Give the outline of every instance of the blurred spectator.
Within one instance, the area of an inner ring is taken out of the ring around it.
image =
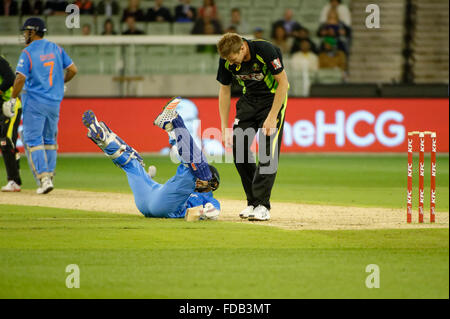
[[[134,16],[133,15],[129,15],[126,19],[125,21],[127,25],[127,29],[124,33],[123,31],[123,35],[141,35],[145,34],[144,32],[136,27],[136,20]]]
[[[309,41],[305,39],[299,41],[300,50],[292,55],[291,60],[292,70],[298,72],[306,70],[311,71],[317,71],[319,67],[319,61],[317,55],[311,50],[311,46]]]
[[[302,27],[297,30],[293,30],[293,35],[294,39],[293,44],[291,49],[291,53],[295,53],[301,50],[300,45],[303,40],[309,41],[310,45],[311,51],[316,54],[318,53],[317,47],[315,43],[310,39],[309,30],[303,27]]]
[[[218,20],[214,17],[214,12],[213,12],[210,7],[209,9],[205,10],[202,17],[198,19],[197,20],[194,25],[193,29],[191,33],[194,34],[208,34],[207,31],[215,30],[212,34],[222,34],[222,29],[221,25]]]
[[[255,39],[259,39],[263,40],[265,39],[264,36],[264,29],[260,27],[256,27],[253,31],[253,35]]]
[[[45,4],[44,12],[42,12],[46,15],[66,15],[65,10],[68,5],[68,2],[64,0],[47,0]]]
[[[325,37],[323,41],[323,50],[319,56],[319,68],[339,68],[343,71],[345,71],[347,62],[345,53],[337,48],[337,40],[332,37]]]
[[[170,11],[167,7],[163,6],[163,0],[155,0],[154,5],[154,6],[148,9],[147,16],[147,21],[152,22],[172,22],[172,17]]]
[[[16,0],[0,0],[0,15],[5,16],[13,16],[18,15],[18,4]]]
[[[292,38],[288,37],[288,35],[285,29],[282,25],[276,25],[271,36],[272,42],[274,44],[280,48],[283,55],[290,54],[292,45]]]
[[[329,11],[331,9],[335,10],[338,14],[339,20],[341,21],[348,26],[351,26],[351,14],[349,9],[346,5],[341,3],[343,1],[339,0],[330,0],[329,4],[325,5],[322,10],[320,16],[320,23],[325,23],[327,19]]]
[[[348,54],[349,50],[350,41],[351,33],[351,29],[344,24],[340,21],[336,10],[330,10],[328,13],[327,21],[319,27],[318,36],[322,38],[325,37],[333,37],[337,39],[337,44],[338,48]]]
[[[222,29],[221,25],[217,19],[213,17],[214,13],[209,6],[204,12],[203,16],[196,21],[192,30],[192,34],[201,34],[205,35],[222,34]],[[217,51],[216,45],[197,45],[197,51],[203,53],[216,53]]]
[[[293,31],[293,30],[297,29],[301,27],[300,23],[297,22],[293,20],[293,14],[294,16],[293,10],[289,8],[285,10],[283,19],[277,21],[273,24],[272,29],[272,33],[274,32],[275,28],[279,25],[283,26],[289,37]]]
[[[181,4],[175,7],[175,21],[178,22],[191,22],[195,21],[197,16],[197,12],[196,8],[191,5],[191,0],[181,0]]]
[[[140,6],[140,1],[138,0],[129,0],[128,5],[128,7],[124,10],[122,18],[122,22],[125,22],[129,16],[133,16],[136,22],[137,21],[145,21],[145,16],[143,11],[139,8]]]
[[[236,30],[235,34],[236,33],[241,34],[248,34],[249,32],[249,28],[245,21],[243,21],[241,16],[241,12],[239,8],[232,8],[231,11],[231,19],[230,26],[234,27]]]
[[[83,36],[87,36],[91,35],[91,26],[88,24],[84,24],[82,27],[82,34]]]
[[[115,30],[113,20],[109,19],[106,19],[103,26],[103,30],[102,35],[117,35],[117,32]]]
[[[113,0],[103,0],[98,3],[97,8],[97,14],[100,15],[104,15],[108,16],[117,15],[120,13],[120,9],[118,4],[117,1]]]
[[[207,15],[214,19],[218,19],[217,8],[214,0],[204,0],[203,5],[203,6],[199,8],[199,18],[201,18]]]
[[[43,1],[37,0],[25,0],[22,2],[21,9],[21,15],[42,15],[44,6]]]
[[[236,27],[232,25],[230,25],[226,30],[225,28],[224,33],[238,33]]]
[[[95,12],[95,8],[93,2],[90,0],[79,0],[74,2],[74,4],[78,6],[80,10],[80,14],[94,14]]]
[[[217,53],[217,49],[216,45],[198,45],[197,48],[197,52],[202,53],[209,53],[213,54]],[[209,23],[204,25],[204,33],[202,34],[208,35],[212,35],[217,34],[215,26],[211,23]]]

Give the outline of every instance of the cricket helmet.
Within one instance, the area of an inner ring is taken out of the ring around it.
[[[21,31],[29,30],[33,30],[37,32],[41,32],[42,33],[47,32],[47,29],[43,20],[37,17],[30,17],[32,18],[28,18],[24,23],[21,29]]]

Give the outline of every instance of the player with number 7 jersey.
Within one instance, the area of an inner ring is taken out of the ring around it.
[[[22,90],[23,118],[23,140],[29,164],[38,185],[37,194],[45,194],[53,190],[53,178],[56,165],[57,149],[57,132],[60,104],[64,95],[64,87],[66,82],[70,81],[77,72],[75,65],[64,49],[52,42],[44,39],[44,34],[47,30],[44,21],[38,18],[30,18],[25,21],[22,29],[26,45],[20,56],[16,70],[16,77],[11,98],[16,99]]]

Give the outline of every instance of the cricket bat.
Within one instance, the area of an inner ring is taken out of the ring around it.
[[[203,208],[203,206],[197,206],[195,207],[194,207],[187,209],[185,216],[185,221],[191,222],[189,221],[196,221],[200,220],[201,211]]]

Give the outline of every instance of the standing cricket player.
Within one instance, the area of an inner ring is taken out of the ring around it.
[[[19,169],[20,156],[16,146],[18,135],[18,128],[20,123],[22,110],[20,100],[16,98],[16,102],[14,106],[14,116],[10,118],[4,115],[3,112],[0,112],[0,147],[7,174],[7,184],[1,188],[1,192],[19,192],[21,189],[21,181]],[[15,77],[12,69],[7,60],[0,56],[0,106],[10,100],[11,96],[13,82]]]
[[[54,43],[43,39],[46,29],[44,21],[34,17],[26,20],[22,28],[24,38],[27,47],[22,52],[16,70],[16,76],[10,101],[3,104],[4,114],[12,119],[15,113],[13,107],[20,92],[25,88],[22,94],[23,110],[23,134],[25,149],[30,167],[38,185],[37,194],[46,194],[53,189],[53,178],[56,165],[57,151],[57,130],[60,106],[64,93],[64,84],[72,79],[77,72],[77,68],[63,49]]]
[[[231,147],[231,136],[226,135],[229,118],[232,78],[234,77],[242,87],[244,93],[236,105],[236,116],[233,127],[233,154],[234,162],[240,176],[247,199],[247,207],[240,213],[240,217],[252,220],[270,220],[270,195],[275,180],[281,143],[287,103],[287,95],[289,84],[283,65],[281,50],[269,42],[262,40],[249,41],[234,33],[227,33],[219,41],[217,46],[220,57],[217,79],[220,83],[219,102],[219,109],[221,120],[222,138],[226,147]],[[258,167],[250,151],[251,144],[259,128],[259,162]],[[266,170],[269,166],[276,165],[275,170]]]
[[[126,173],[131,190],[132,189],[137,209],[146,217],[169,218],[184,218],[189,208],[201,207],[200,219],[217,219],[220,212],[220,204],[213,196],[212,192],[219,188],[220,178],[217,169],[208,164],[205,156],[197,145],[186,127],[182,118],[175,110],[182,98],[173,98],[165,107],[153,123],[168,132],[170,144],[175,147],[181,162],[175,175],[164,184],[157,184],[145,170],[143,160],[139,153],[127,144],[119,137],[103,122],[99,122],[91,110],[84,112],[82,119],[83,123],[88,129],[88,137],[119,167]]]

